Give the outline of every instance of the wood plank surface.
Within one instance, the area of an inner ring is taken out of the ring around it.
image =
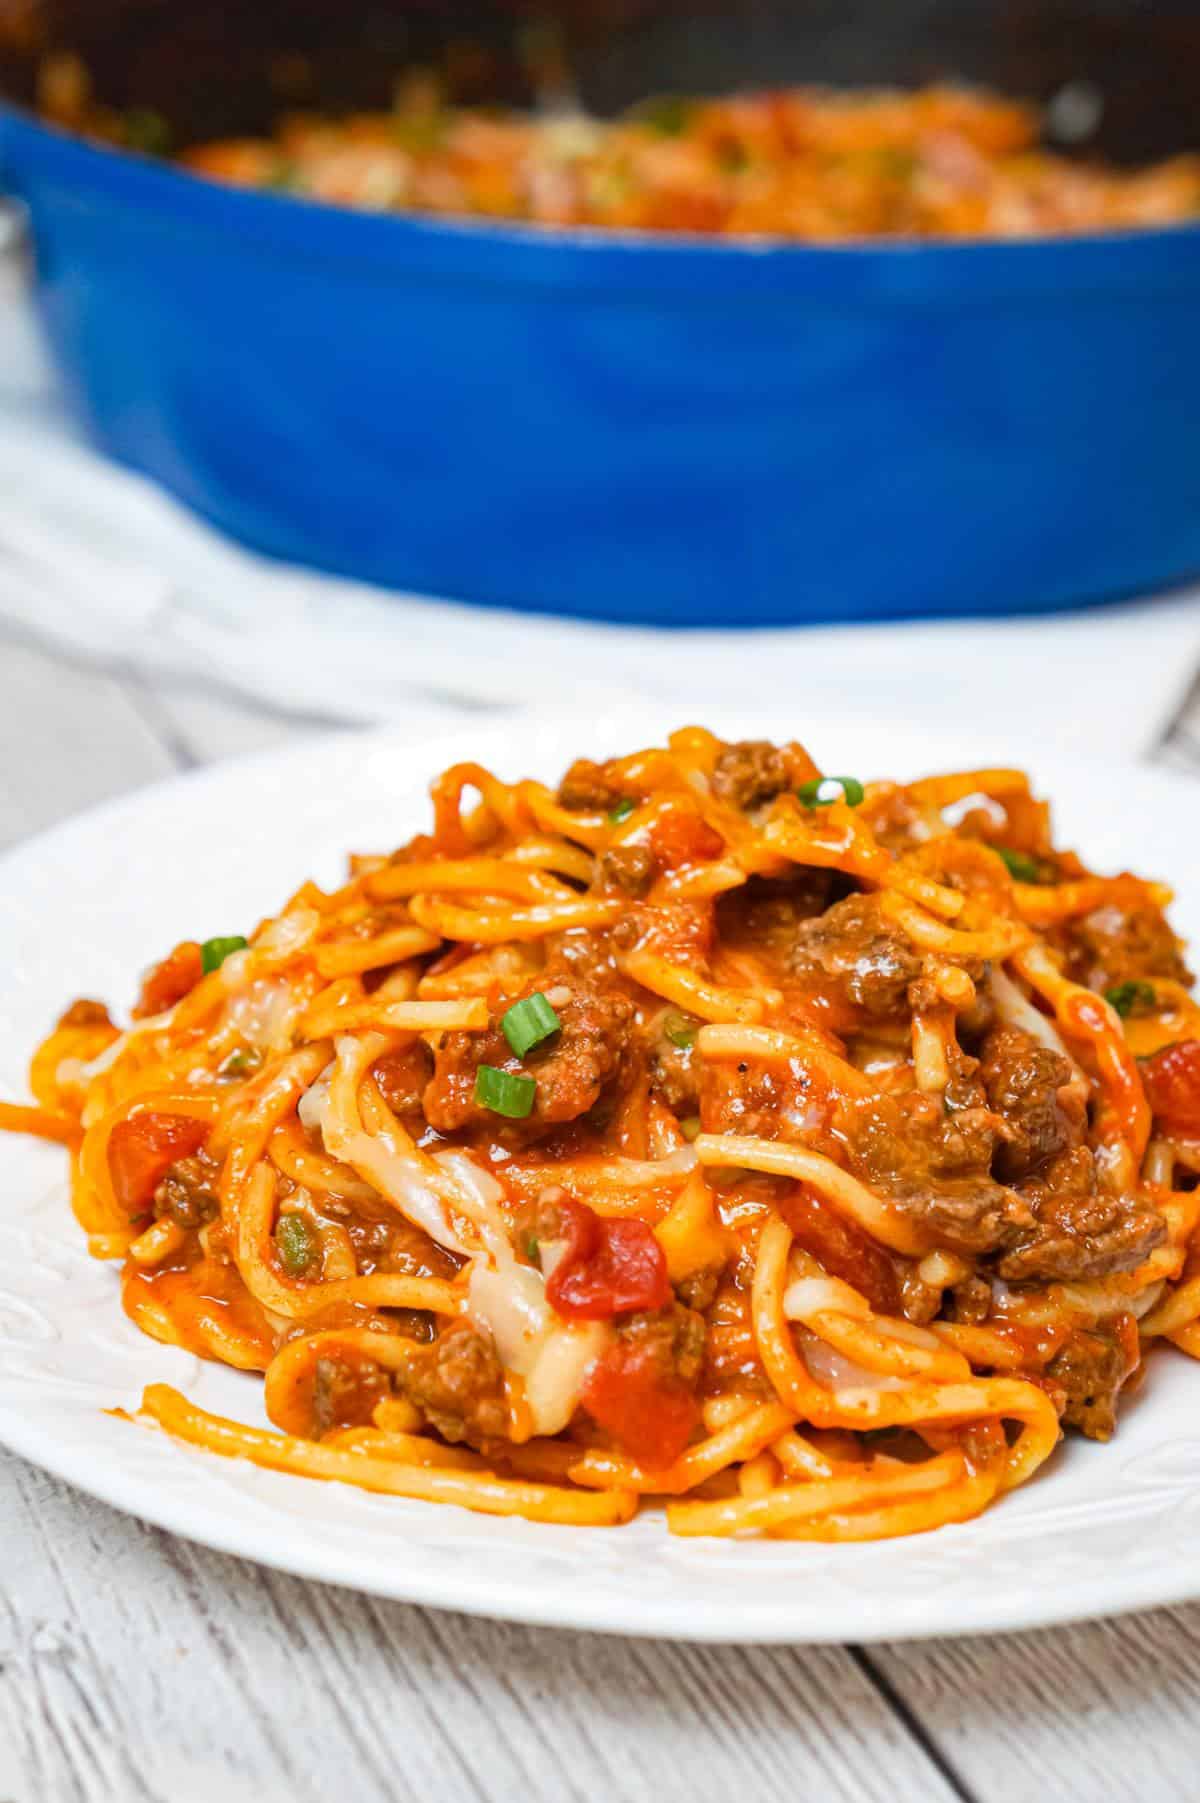
[[[1195,1803],[1200,1794],[1200,1605],[1027,1634],[932,1641],[871,1649],[870,1661],[958,1773],[967,1791],[985,1803],[1166,1803]]]
[[[219,1803],[251,1796],[259,1803],[351,1803],[379,1799],[464,1799],[468,1803],[593,1803],[602,1798],[652,1803],[683,1796],[695,1803],[774,1795],[783,1770],[796,1775],[797,1794],[860,1803],[945,1803],[959,1795],[852,1656],[842,1649],[701,1649],[492,1623],[404,1606],[286,1577],[188,1544],[89,1501],[8,1454],[0,1456],[0,1796],[12,1803]]]

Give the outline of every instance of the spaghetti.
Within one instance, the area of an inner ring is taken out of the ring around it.
[[[1047,810],[1017,771],[981,770],[906,785],[824,776],[798,744],[727,743],[689,727],[661,747],[570,768],[557,790],[461,764],[433,785],[433,828],[388,857],[358,857],[334,893],[307,884],[251,935],[182,943],[149,972],[124,1030],[98,1002],[76,1001],[32,1060],[32,1105],[0,1104],[0,1125],[70,1145],[74,1212],[96,1258],[121,1260],[125,1311],[152,1338],[263,1376],[269,1431],[208,1414],[162,1383],[146,1389],[140,1419],[210,1452],[394,1495],[559,1523],[617,1525],[659,1497],[675,1533],[850,1541],[908,1534],[974,1516],[1046,1462],[1066,1425],[1105,1440],[1119,1399],[1156,1337],[1200,1353],[1200,1016],[1159,884],[1094,875],[1051,842]]]

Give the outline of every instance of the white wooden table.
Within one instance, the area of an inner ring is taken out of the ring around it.
[[[500,1625],[388,1603],[274,1574],[139,1525],[0,1452],[0,1803],[376,1803],[385,1799],[699,1803],[786,1796],[799,1803],[1102,1802],[1195,1803],[1200,1794],[1200,1605],[1029,1636],[821,1650],[699,1649]],[[112,794],[197,763],[282,741],[315,723],[248,710],[222,696],[69,665],[0,632],[0,846]],[[1200,770],[1200,698],[1162,755]]]

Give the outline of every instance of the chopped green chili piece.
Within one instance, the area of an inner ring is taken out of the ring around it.
[[[275,1240],[280,1260],[284,1268],[290,1275],[297,1276],[303,1273],[312,1263],[317,1251],[317,1240],[312,1228],[303,1215],[296,1213],[281,1215],[275,1230]]]
[[[624,797],[609,812],[607,818],[610,825],[619,825],[635,811],[636,803],[632,798]]]
[[[862,803],[865,793],[863,784],[853,776],[831,776],[813,778],[797,791],[797,797],[804,806],[810,808],[829,805],[837,801],[843,801],[854,808]]]
[[[1127,980],[1105,989],[1104,997],[1123,1019],[1148,1013],[1155,1008],[1157,1000],[1155,989],[1147,981]]]
[[[917,157],[910,151],[888,147],[882,147],[862,154],[867,163],[873,163],[878,172],[886,178],[902,183],[910,182],[917,170]]]
[[[679,136],[684,132],[695,107],[695,102],[690,98],[676,94],[663,94],[642,102],[632,110],[631,116],[637,123],[641,123],[666,136]]]
[[[482,1063],[477,1069],[474,1093],[477,1102],[491,1111],[507,1118],[525,1119],[532,1112],[537,1086],[534,1078],[509,1072]]]
[[[671,1044],[680,1049],[689,1049],[694,1043],[698,1029],[697,1024],[682,1014],[673,1014],[667,1016],[663,1024],[664,1035]]]
[[[263,1060],[263,1053],[257,1047],[242,1047],[230,1052],[218,1068],[218,1075],[224,1077],[242,1077],[250,1074],[259,1069]]]
[[[218,969],[228,956],[247,947],[248,942],[245,937],[238,935],[215,937],[204,942],[201,947],[202,972],[208,974]]]
[[[290,161],[280,157],[274,163],[263,179],[262,185],[265,189],[279,192],[302,191],[302,186],[296,166]]]
[[[538,1262],[540,1250],[540,1244],[536,1235],[530,1234],[526,1237],[524,1250],[527,1257],[531,1262]]]
[[[1044,867],[1038,860],[1027,854],[1002,847],[993,847],[1005,864],[1014,880],[1028,884],[1040,884],[1046,881]]]
[[[171,130],[164,116],[153,108],[133,107],[124,112],[122,123],[124,142],[129,147],[149,155],[165,155],[171,147]]]
[[[512,1005],[502,1017],[500,1023],[503,1033],[514,1053],[521,1058],[559,1029],[563,1023],[542,992],[536,992],[530,996]]]
[[[411,152],[427,152],[436,149],[445,139],[448,122],[446,116],[438,113],[395,115],[390,122],[390,128],[396,140]]]
[[[680,1129],[686,1141],[691,1142],[697,1138],[701,1131],[701,1119],[697,1116],[683,1118],[679,1123]]]

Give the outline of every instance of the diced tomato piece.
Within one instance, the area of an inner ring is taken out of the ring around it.
[[[630,1457],[655,1470],[672,1465],[685,1449],[699,1419],[699,1407],[693,1394],[681,1381],[665,1376],[652,1348],[620,1340],[591,1367],[582,1394],[582,1405]]]
[[[673,807],[661,815],[652,827],[649,837],[659,863],[668,868],[695,862],[711,860],[719,856],[724,848],[724,840],[699,815],[689,809]]]
[[[806,1186],[798,1183],[775,1207],[793,1233],[800,1248],[817,1260],[829,1275],[840,1279],[858,1290],[878,1313],[897,1315],[901,1312],[901,1296],[896,1270],[886,1252],[862,1230]]]
[[[155,1191],[173,1164],[199,1150],[209,1135],[211,1123],[188,1115],[142,1112],[120,1121],[113,1129],[108,1142],[108,1161],[110,1176],[118,1203],[134,1219],[149,1211]]]
[[[1166,1130],[1187,1137],[1200,1136],[1200,1040],[1191,1039],[1164,1047],[1141,1066],[1142,1081],[1147,1099],[1155,1115]]]
[[[163,1012],[172,1007],[195,987],[203,974],[201,948],[198,942],[181,942],[165,959],[150,968],[144,975],[138,1000],[132,1012],[135,1018],[143,1018]]]
[[[580,1202],[564,1199],[556,1204],[563,1222],[565,1246],[546,1283],[547,1298],[559,1314],[572,1319],[605,1320],[619,1312],[660,1309],[671,1300],[672,1294],[665,1256],[650,1227],[638,1220],[608,1220]]]

